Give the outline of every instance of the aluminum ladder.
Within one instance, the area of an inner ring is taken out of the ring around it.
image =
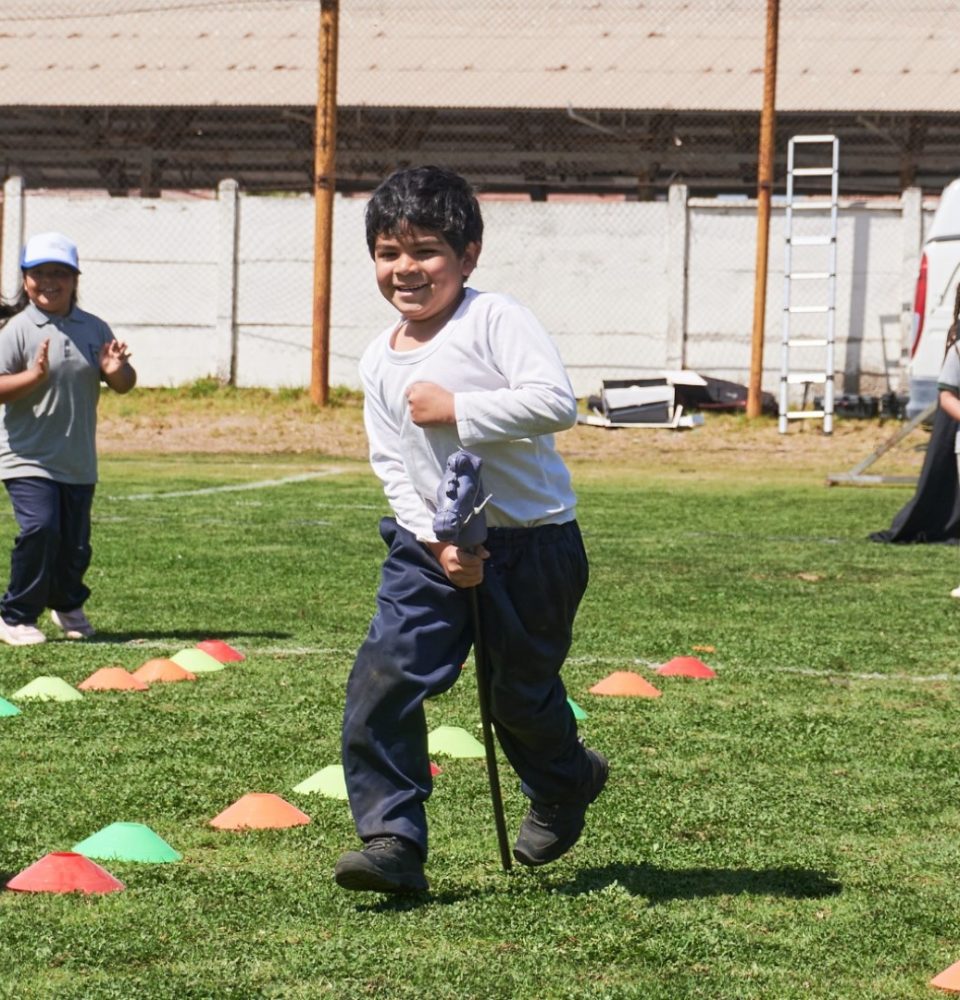
[[[781,368],[779,400],[779,431],[786,434],[790,420],[822,419],[824,434],[832,434],[834,401],[839,139],[832,135],[798,135],[789,139],[785,209],[785,249]],[[822,408],[790,410],[791,385],[804,385],[804,403],[810,385],[823,385]],[[830,178],[830,201],[820,198],[806,199],[796,191],[808,178]],[[823,165],[797,166],[797,146],[809,147],[809,156],[803,158]],[[794,304],[794,282],[803,282],[809,290],[802,304]],[[829,215],[827,227],[812,225],[827,211]],[[795,213],[808,214],[809,225],[798,224]],[[794,351],[802,355],[802,366],[791,356]],[[816,318],[802,321],[797,318],[802,315]],[[794,254],[799,247],[810,248]]]

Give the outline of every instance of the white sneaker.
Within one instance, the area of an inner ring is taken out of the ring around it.
[[[0,617],[0,640],[12,646],[22,646],[42,643],[46,641],[46,636],[35,625],[21,624],[11,625]]]
[[[950,596],[954,598],[960,598],[960,585],[950,592]]]
[[[95,635],[96,631],[87,618],[81,607],[71,611],[51,611],[51,620],[62,629],[67,639],[82,639]]]

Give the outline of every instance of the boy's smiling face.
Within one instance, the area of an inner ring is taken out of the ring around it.
[[[440,233],[410,225],[397,234],[382,234],[377,237],[374,249],[377,282],[383,296],[397,309],[408,324],[423,331],[429,328],[431,334],[439,329],[455,311],[461,299],[463,283],[475,268],[480,249],[479,243],[469,243],[460,257]]]

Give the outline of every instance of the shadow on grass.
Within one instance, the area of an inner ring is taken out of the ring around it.
[[[654,905],[676,899],[691,899],[711,896],[748,894],[797,898],[818,898],[839,894],[843,888],[834,876],[820,870],[790,867],[760,869],[744,868],[707,868],[667,869],[644,863],[639,865],[617,864],[581,871],[572,881],[557,887],[558,891],[574,895],[596,891],[617,883],[632,894],[646,897]]]
[[[648,864],[612,864],[603,867],[583,870],[572,880],[565,882],[548,881],[550,890],[570,895],[578,895],[600,891],[612,885],[619,885],[631,894],[646,897],[652,907],[671,900],[740,895],[774,896],[801,899],[834,896],[843,890],[836,878],[823,871],[793,867],[761,869],[730,869],[712,868],[666,869]],[[358,909],[373,912],[408,911],[427,906],[458,904],[470,898],[499,894],[507,890],[507,882],[498,886],[451,889],[435,892],[358,897]],[[537,872],[515,869],[512,878],[520,878],[515,887],[529,889]]]

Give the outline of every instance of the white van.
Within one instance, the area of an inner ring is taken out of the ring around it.
[[[960,178],[950,183],[944,190],[924,242],[914,299],[913,333],[909,366],[909,399],[906,417],[913,418],[937,398],[936,384],[943,360],[947,333],[953,322],[957,286],[960,279]]]

